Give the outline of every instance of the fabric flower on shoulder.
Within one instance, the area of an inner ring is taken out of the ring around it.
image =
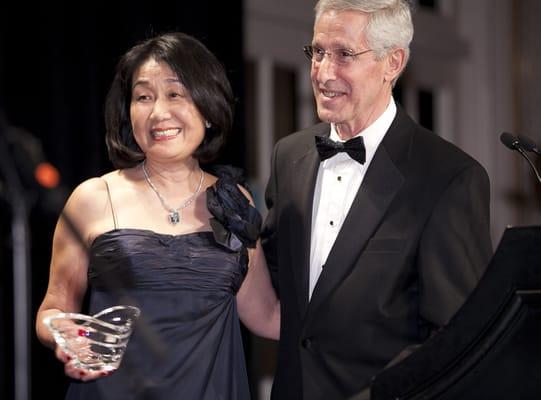
[[[213,230],[215,239],[218,243],[233,251],[239,251],[243,246],[247,247],[254,248],[259,235],[262,220],[258,210],[251,205],[248,200],[237,185],[244,183],[243,175],[241,170],[230,166],[225,167],[221,167],[212,171],[219,178],[214,185],[206,189],[207,199],[207,207],[213,216],[209,222]]]

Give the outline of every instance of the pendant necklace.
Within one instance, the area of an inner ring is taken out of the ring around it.
[[[146,181],[157,196],[165,209],[169,211],[168,218],[169,222],[173,225],[179,224],[181,218],[180,214],[181,210],[189,206],[195,199],[199,193],[202,187],[204,176],[203,170],[199,169],[201,173],[198,185],[194,193],[178,207],[176,208],[169,206],[156,187],[152,182],[146,170],[145,166],[146,160],[142,162],[142,170]]]

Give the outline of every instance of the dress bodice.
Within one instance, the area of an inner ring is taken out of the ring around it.
[[[224,251],[223,247],[217,245],[212,232],[197,232],[180,235],[169,235],[142,229],[118,229],[104,233],[97,237],[91,246],[88,278],[92,287],[98,290],[108,289],[115,290],[132,290],[138,288],[167,289],[213,291],[219,291],[234,295],[238,290],[246,272],[246,264],[238,265],[242,260],[240,252]],[[218,265],[216,259],[221,261]]]

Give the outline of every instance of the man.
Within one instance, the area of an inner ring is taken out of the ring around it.
[[[360,399],[376,373],[406,355],[449,321],[478,282],[492,253],[489,231],[489,182],[485,170],[474,160],[456,147],[416,124],[392,99],[392,87],[407,63],[413,31],[409,6],[405,0],[321,0],[317,3],[312,45],[304,47],[311,62],[311,76],[318,115],[323,123],[288,136],[276,144],[266,198],[269,211],[262,237],[269,265],[281,302],[281,331],[277,370],[273,390],[273,399]]]

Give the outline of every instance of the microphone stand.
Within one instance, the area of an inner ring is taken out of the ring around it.
[[[505,132],[501,134],[500,139],[503,144],[510,149],[518,151],[527,161],[534,172],[539,183],[541,183],[541,177],[536,167],[527,154],[525,150],[535,152],[535,154],[540,155],[536,147],[533,143],[528,140],[524,138],[518,138],[509,133]]]
[[[523,149],[519,146],[517,146],[517,150],[527,161],[534,172],[539,183],[541,183],[541,177],[535,165],[531,160]]]
[[[13,296],[14,306],[13,313],[14,335],[14,400],[26,400],[30,398],[30,324],[29,317],[30,279],[29,256],[30,240],[28,218],[29,212],[24,190],[8,147],[6,136],[8,125],[0,110],[0,171],[4,178],[7,193],[12,212],[11,231],[12,238],[13,288]]]
[[[541,152],[538,148],[535,142],[526,136],[518,135],[517,139],[518,139],[519,143],[523,149],[534,153],[538,156],[541,157]]]

